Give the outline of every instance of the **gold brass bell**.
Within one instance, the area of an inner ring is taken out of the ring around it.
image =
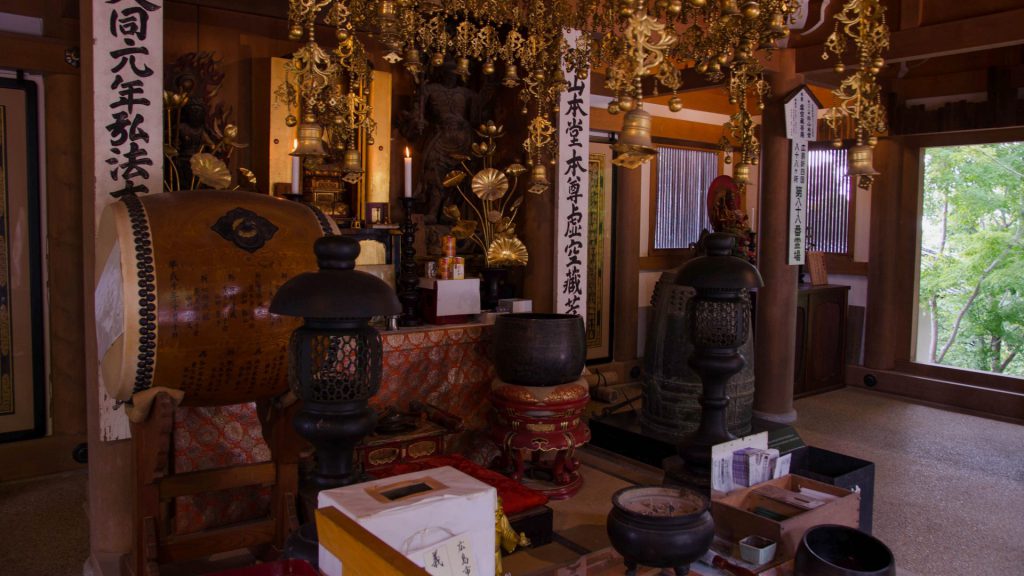
[[[657,155],[657,151],[653,146],[651,138],[652,119],[650,113],[641,108],[634,108],[627,113],[623,122],[623,127],[618,140],[612,147],[617,154],[611,163],[630,169],[635,168]]]
[[[423,71],[423,65],[420,51],[414,48],[409,48],[406,52],[404,58],[405,62],[404,65],[407,71],[412,74],[418,74]]]
[[[548,181],[546,168],[542,164],[538,163],[532,167],[530,186],[527,191],[534,194],[542,194],[550,188],[550,182]]]
[[[873,150],[871,146],[867,145],[855,145],[850,148],[848,154],[848,176],[872,176],[881,174],[873,168]]]
[[[752,169],[752,165],[748,163],[739,163],[734,167],[733,174],[733,180],[738,185],[744,185],[749,183]]]
[[[459,76],[466,80],[470,75],[470,63],[469,58],[464,57],[460,57],[457,62],[457,66],[455,72]]]
[[[361,177],[363,173],[363,169],[360,151],[355,148],[347,148],[344,153],[341,169],[343,173],[342,180],[349,183],[356,183]]]
[[[297,129],[297,146],[289,155],[303,157],[310,156],[321,157],[326,156],[322,139],[322,130],[314,115],[310,114],[305,114]]]
[[[510,88],[517,87],[520,81],[517,74],[517,66],[513,64],[507,64],[505,76],[502,82],[503,86]]]

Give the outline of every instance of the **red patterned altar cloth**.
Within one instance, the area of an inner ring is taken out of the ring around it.
[[[490,410],[490,384],[496,374],[489,355],[491,325],[465,324],[449,326],[430,326],[383,333],[384,363],[381,388],[370,404],[379,410],[388,405],[395,405],[401,410],[407,410],[409,402],[415,400],[432,404],[462,419],[467,430],[487,429]],[[254,402],[229,406],[180,408],[176,410],[174,422],[174,473],[180,473],[236,465],[270,461],[270,450],[263,438]],[[243,487],[206,494],[175,499],[174,533],[188,533],[264,516],[269,508],[270,488]]]
[[[482,430],[488,428],[491,405],[489,399],[491,382],[496,375],[489,351],[492,330],[490,325],[465,324],[448,326],[429,326],[382,333],[384,348],[383,376],[379,392],[369,401],[377,410],[389,405],[395,405],[401,410],[407,410],[409,401],[416,400],[432,404],[462,419],[467,430]]]
[[[255,406],[252,402],[227,406],[178,408],[175,412],[173,436],[174,452],[173,473],[179,473],[270,461],[270,448],[264,440]],[[192,533],[205,529],[262,517],[268,515],[270,500],[270,488],[250,486],[175,498],[174,532],[178,534]]]

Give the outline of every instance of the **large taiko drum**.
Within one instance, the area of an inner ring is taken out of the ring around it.
[[[333,223],[309,206],[250,192],[199,190],[124,197],[104,210],[97,235],[96,306],[97,339],[102,379],[109,395],[121,401],[155,386],[184,391],[183,405],[222,405],[271,397],[287,390],[287,345],[291,333],[302,321],[270,314],[268,306],[278,287],[297,274],[318,269],[312,247],[317,237],[337,231]]]

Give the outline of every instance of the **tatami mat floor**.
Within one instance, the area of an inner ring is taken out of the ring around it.
[[[808,443],[876,462],[874,533],[893,549],[901,575],[932,576],[1012,576],[1024,572],[1024,427],[904,402],[896,398],[856,389],[845,389],[797,401],[797,429]],[[79,576],[88,551],[85,503],[87,476],[81,472],[0,485],[0,573],[4,576]],[[659,483],[661,472],[599,450],[582,450],[585,484],[575,498],[553,502],[556,542],[507,557],[505,567],[517,576],[575,560],[580,554],[608,547],[604,524],[613,492],[632,483]]]

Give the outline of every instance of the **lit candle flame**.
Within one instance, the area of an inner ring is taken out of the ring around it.
[[[293,140],[293,153],[298,147],[298,139],[296,138],[294,139]]]
[[[405,147],[404,150],[404,154],[405,158],[411,158],[411,155],[409,147]]]

